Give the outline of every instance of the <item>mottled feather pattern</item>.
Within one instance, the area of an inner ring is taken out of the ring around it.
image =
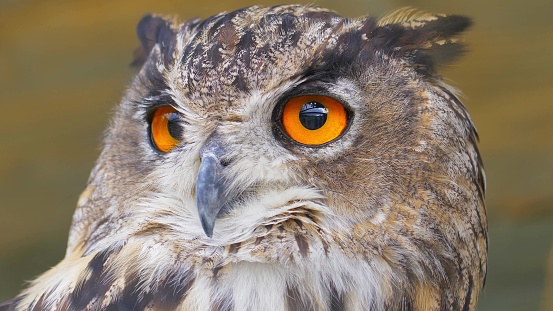
[[[474,310],[486,275],[487,249],[484,172],[476,144],[478,139],[473,123],[454,89],[445,84],[437,73],[438,66],[448,63],[465,50],[456,37],[470,25],[469,19],[458,16],[422,13],[406,8],[379,20],[371,17],[350,20],[322,8],[288,5],[267,8],[252,7],[180,24],[173,18],[146,16],[138,25],[139,46],[133,64],[140,69],[118,108],[104,140],[104,148],[80,199],[74,216],[65,259],[37,279],[14,300],[0,306],[0,310],[432,310]],[[347,104],[350,122],[344,136],[319,148],[295,143],[275,121],[284,101],[301,94],[324,94]],[[208,138],[217,137],[225,147],[224,176],[230,200],[218,215],[212,238],[205,235],[199,220],[194,187],[200,164],[200,151]],[[163,155],[154,150],[147,134],[152,108],[163,104],[173,106],[182,118],[183,141],[172,151]]]

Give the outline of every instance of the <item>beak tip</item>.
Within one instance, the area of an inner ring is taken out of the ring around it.
[[[204,233],[210,238],[212,238],[213,234],[214,224],[214,219],[213,221],[209,221],[206,217],[201,217],[201,223]]]
[[[213,236],[213,229],[205,228],[204,226],[203,230],[204,228],[204,233],[205,233],[207,237],[212,238]]]

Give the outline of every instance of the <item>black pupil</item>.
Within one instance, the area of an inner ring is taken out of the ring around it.
[[[309,102],[303,105],[300,111],[299,116],[300,121],[304,127],[310,130],[315,130],[321,128],[325,123],[327,119],[328,110],[325,106],[318,102],[312,101],[314,102]]]
[[[179,122],[179,115],[174,112],[167,115],[168,123],[167,125],[169,134],[174,138],[178,139],[182,139],[183,131],[182,127]]]

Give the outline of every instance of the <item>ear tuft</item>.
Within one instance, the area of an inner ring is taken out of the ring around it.
[[[175,38],[178,27],[178,24],[174,18],[162,17],[149,14],[143,17],[138,24],[137,29],[137,35],[141,44],[134,52],[134,60],[131,65],[134,66],[142,66],[150,54],[155,45],[159,43],[164,62],[168,61],[171,56]]]
[[[394,12],[382,18],[378,21],[377,25],[381,27],[395,29],[394,33],[399,34],[400,37],[394,42],[394,49],[396,52],[409,57],[415,66],[426,71],[433,71],[434,67],[438,65],[447,65],[454,61],[466,51],[465,45],[456,37],[471,26],[471,20],[466,17],[457,15],[433,14],[422,12],[412,8],[405,8]]]

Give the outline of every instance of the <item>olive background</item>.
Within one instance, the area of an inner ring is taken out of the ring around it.
[[[274,5],[290,1],[217,1],[71,0],[0,0],[0,301],[14,296],[23,288],[24,284],[63,258],[71,219],[77,200],[100,149],[102,134],[133,73],[129,66],[133,51],[138,45],[134,26],[148,12],[176,14],[183,20],[193,17],[204,17],[250,5]],[[488,184],[487,201],[490,243],[487,283],[479,303],[479,310],[553,310],[553,60],[553,23],[551,19],[553,0],[514,1],[510,0],[389,1],[381,0],[293,1],[327,7],[345,16],[356,17],[367,14],[380,16],[401,7],[410,6],[433,12],[462,14],[473,18],[474,25],[464,38],[470,45],[471,52],[442,72],[448,81],[464,93],[463,99],[479,131],[481,152],[485,163]]]

